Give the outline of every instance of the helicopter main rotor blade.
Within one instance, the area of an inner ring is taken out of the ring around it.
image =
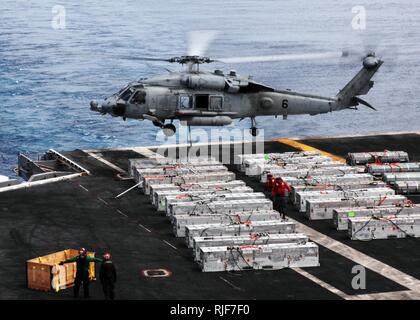
[[[204,56],[205,53],[207,49],[210,44],[218,34],[218,31],[212,30],[198,30],[196,31],[192,31],[188,33],[188,56]]]
[[[215,61],[230,64],[240,63],[261,62],[281,61],[302,60],[310,60],[325,59],[338,58],[346,56],[346,52],[340,51],[336,51],[332,52],[307,53],[299,54],[286,54],[278,55],[258,56],[238,57],[215,59]]]
[[[130,57],[125,57],[129,60],[133,60],[148,61],[158,61],[167,62],[171,62],[171,59],[157,58],[149,57],[145,57],[129,56]]]

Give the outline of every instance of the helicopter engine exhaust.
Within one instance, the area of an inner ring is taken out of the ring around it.
[[[186,121],[188,126],[223,126],[228,125],[232,123],[232,119],[231,118],[227,116],[223,116],[205,117],[193,116],[195,117],[189,117],[181,119],[181,121]]]

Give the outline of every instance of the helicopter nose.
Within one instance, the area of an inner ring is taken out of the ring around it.
[[[90,103],[90,109],[93,111],[98,112],[104,114],[108,113],[112,113],[114,108],[115,108],[115,104],[110,101],[106,100],[101,104],[99,104],[96,100],[92,100]]]
[[[98,102],[96,100],[92,100],[90,103],[90,110],[98,112],[101,112],[101,106],[99,106]]]
[[[121,103],[119,103],[114,99],[108,98],[101,104],[99,104],[96,100],[92,100],[90,103],[90,110],[98,112],[104,114],[110,113],[113,116],[124,116],[126,109],[126,105]]]

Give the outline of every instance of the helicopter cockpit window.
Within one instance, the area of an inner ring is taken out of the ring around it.
[[[191,109],[192,107],[192,98],[191,100],[190,96],[185,95],[181,95],[179,99],[180,105],[179,103],[180,109]]]
[[[121,94],[119,98],[125,101],[129,101],[128,100],[131,96],[134,91],[134,89],[130,87],[131,88],[128,88]]]
[[[146,101],[146,92],[145,92],[141,90],[135,93],[130,102],[133,104],[144,104]]]

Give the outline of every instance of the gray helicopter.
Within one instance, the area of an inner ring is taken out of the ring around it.
[[[231,124],[234,119],[251,118],[250,132],[253,137],[259,134],[256,125],[256,116],[282,116],[284,120],[290,115],[296,115],[305,114],[314,115],[347,109],[356,109],[359,104],[364,105],[374,110],[375,108],[359,97],[368,93],[374,82],[370,80],[384,62],[372,52],[367,54],[362,60],[362,68],[356,75],[336,96],[328,97],[277,89],[255,81],[250,77],[240,76],[233,70],[227,73],[220,70],[212,72],[200,70],[200,65],[216,62],[229,63],[327,58],[337,56],[337,52],[329,53],[231,58],[223,59],[213,59],[202,55],[209,41],[204,41],[205,45],[193,46],[188,55],[167,59],[145,58],[138,58],[142,60],[163,61],[170,63],[177,63],[188,66],[184,71],[176,72],[140,79],[130,83],[118,92],[109,97],[100,105],[95,99],[90,102],[90,107],[93,111],[118,117],[152,121],[154,125],[161,128],[167,137],[175,134],[176,128],[172,121],[176,119],[189,126],[222,126]],[[340,52],[340,56],[347,56],[347,52]]]

